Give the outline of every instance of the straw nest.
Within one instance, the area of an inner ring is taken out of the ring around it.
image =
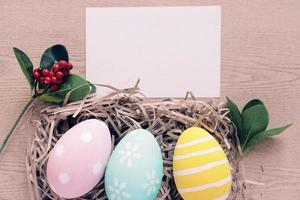
[[[40,120],[35,121],[35,137],[28,152],[26,162],[28,180],[32,199],[60,199],[49,187],[46,178],[46,166],[49,153],[60,137],[70,128],[76,124],[87,119],[96,118],[103,120],[109,127],[114,145],[115,145],[129,132],[137,128],[141,128],[148,129],[156,138],[160,146],[162,152],[164,167],[164,173],[163,182],[158,195],[157,199],[164,200],[176,200],[181,198],[176,188],[172,175],[172,161],[173,151],[177,140],[181,133],[187,128],[193,126],[198,126],[203,128],[210,132],[219,143],[224,150],[229,160],[232,170],[233,183],[231,194],[228,199],[236,199],[239,192],[238,167],[238,153],[235,147],[235,142],[234,129],[228,116],[229,110],[224,103],[216,103],[212,100],[208,102],[201,101],[194,99],[192,95],[180,100],[168,99],[154,102],[148,99],[143,98],[140,94],[137,85],[135,87],[123,90],[110,87],[114,91],[110,94],[103,97],[92,95],[80,102],[71,103],[63,106],[54,106],[48,107],[42,110]],[[94,189],[79,199],[107,199],[104,189],[104,183],[102,179]]]

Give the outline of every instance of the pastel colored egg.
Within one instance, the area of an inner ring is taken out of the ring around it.
[[[128,199],[137,200],[155,200],[161,186],[163,174],[163,162],[160,148],[154,136],[149,131],[142,129],[136,129],[125,136],[115,148],[109,160],[105,175],[105,190],[109,200],[124,200]]]
[[[180,136],[175,147],[173,159],[173,174],[176,186],[183,199],[188,200],[223,200],[227,199],[231,189],[232,180],[230,166],[223,150],[216,140],[204,129],[196,127],[192,127],[185,130]]]
[[[61,197],[66,198],[76,198],[81,196],[93,189],[103,176],[105,168],[107,164],[111,150],[111,137],[109,129],[105,123],[96,119],[89,119],[77,124],[66,132],[57,142],[49,154],[49,159],[47,165],[47,180],[52,191]]]

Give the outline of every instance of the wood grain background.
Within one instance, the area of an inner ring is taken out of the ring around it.
[[[260,98],[265,102],[269,109],[271,121],[270,128],[291,122],[295,124],[282,135],[261,143],[245,158],[246,178],[255,181],[264,182],[264,186],[248,186],[245,195],[246,200],[256,199],[271,200],[300,200],[300,123],[300,4],[300,0],[254,0],[248,1],[242,0],[202,1],[191,0],[187,1],[179,0],[131,0],[73,1],[69,0],[33,1],[0,0],[0,112],[0,140],[2,140],[29,97],[27,83],[20,70],[12,51],[13,46],[20,48],[28,53],[35,65],[39,64],[39,59],[44,49],[54,44],[59,43],[66,45],[70,53],[72,62],[76,67],[74,72],[85,75],[85,7],[92,6],[161,6],[206,5],[222,5],[222,100],[227,95],[242,105],[251,98]],[[35,117],[29,113],[24,119],[7,146],[4,154],[0,155],[0,200],[7,200],[29,199],[27,183],[25,173],[25,152],[32,138],[33,130],[27,122]]]

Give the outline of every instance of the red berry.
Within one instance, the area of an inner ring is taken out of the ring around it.
[[[40,75],[38,71],[34,71],[33,74],[33,76],[37,81],[40,77]]]
[[[55,75],[53,71],[51,71],[50,70],[49,75],[50,78],[55,77]]]
[[[70,70],[72,70],[73,69],[73,65],[70,63],[68,63],[67,69]]]
[[[43,69],[42,71],[42,75],[45,77],[49,75],[49,70],[47,69]]]
[[[40,69],[39,68],[35,68],[33,71],[33,74],[35,72],[39,73],[40,71]]]
[[[58,89],[58,85],[56,84],[52,84],[50,88],[52,92],[53,91],[56,91]]]
[[[52,69],[53,69],[54,74],[55,73],[59,71],[59,65],[58,64],[54,64]]]
[[[55,84],[56,82],[57,84],[57,79],[54,75],[54,77],[51,77],[51,83]]]
[[[68,62],[64,60],[60,60],[58,63],[59,67],[62,69],[68,66]]]
[[[44,83],[46,84],[50,84],[51,82],[51,78],[47,76],[48,77],[45,77]]]
[[[65,75],[60,71],[59,71],[55,74],[57,78],[61,78]]]
[[[45,83],[45,78],[44,77],[40,77],[39,82],[43,84]]]
[[[59,84],[63,82],[63,78],[57,78],[57,79],[56,83]]]
[[[68,70],[64,70],[62,71],[64,75],[65,76],[66,76],[70,75],[70,71]]]

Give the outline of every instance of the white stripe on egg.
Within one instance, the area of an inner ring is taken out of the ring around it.
[[[184,176],[193,174],[208,170],[215,167],[225,164],[229,164],[228,163],[227,159],[224,159],[224,160],[212,162],[206,165],[201,166],[187,169],[185,170],[178,170],[173,172],[174,176]]]
[[[177,144],[176,148],[184,148],[198,144],[206,142],[215,139],[211,136],[206,136],[206,137],[194,140],[190,142],[183,144]]]
[[[173,160],[178,160],[190,158],[196,156],[205,155],[215,152],[219,151],[223,151],[221,147],[219,146],[215,146],[217,147],[214,147],[204,150],[194,152],[182,155],[174,156]]]
[[[201,185],[193,187],[181,189],[178,189],[179,193],[184,193],[197,192],[211,188],[218,187],[222,186],[230,182],[232,179],[231,175],[228,176],[224,179],[216,182],[207,184],[205,185]]]

